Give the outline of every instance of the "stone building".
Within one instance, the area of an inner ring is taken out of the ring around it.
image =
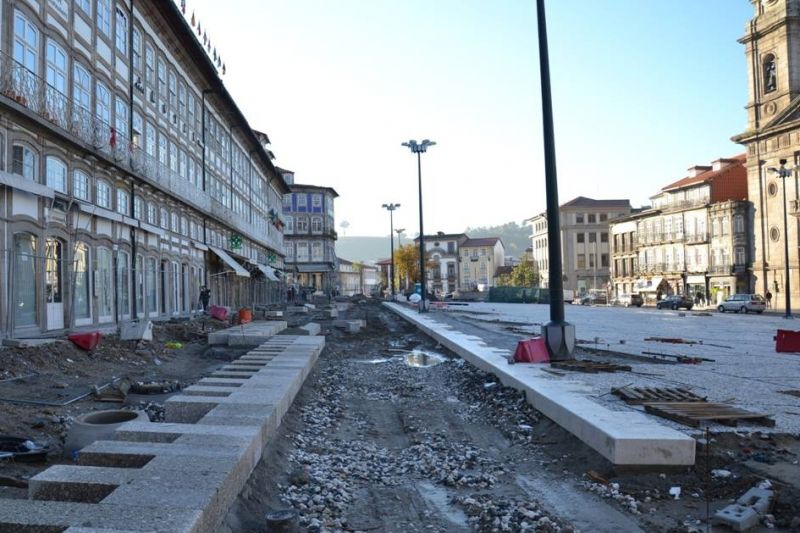
[[[505,250],[502,241],[496,237],[489,237],[485,238],[469,238],[461,243],[459,254],[460,255],[461,271],[459,284],[460,290],[465,291],[477,290],[485,291],[495,285],[495,273],[498,268],[505,266]]]
[[[428,291],[434,294],[445,294],[455,291],[460,287],[459,278],[459,248],[468,238],[466,234],[447,234],[441,231],[433,235],[426,235],[424,239],[427,264],[426,269],[426,286]],[[419,247],[419,237],[415,237],[414,241],[416,246]]]
[[[335,228],[334,200],[339,196],[333,188],[313,185],[295,184],[293,172],[280,169],[286,182],[290,188],[290,192],[284,195],[282,203],[285,226],[284,234],[285,260],[289,279],[303,286],[312,287],[327,294],[338,286],[337,275],[338,270],[335,244],[338,237]]]
[[[0,0],[0,224],[4,241],[0,269],[0,331],[4,335],[34,335],[81,326],[101,326],[139,317],[158,318],[188,314],[197,306],[199,286],[206,284],[212,288],[211,302],[234,306],[268,303],[281,298],[275,270],[283,267],[283,238],[278,218],[281,197],[288,189],[265,148],[266,136],[256,135],[220,79],[220,64],[211,59],[195,29],[172,1],[53,0],[45,2]]]
[[[773,294],[772,303],[779,308],[784,308],[786,287],[790,287],[791,305],[795,308],[800,305],[800,278],[798,274],[798,229],[800,210],[798,199],[798,173],[796,169],[800,163],[800,0],[750,0],[754,8],[754,17],[745,26],[745,35],[738,41],[744,45],[748,72],[747,130],[732,139],[746,147],[747,158],[748,194],[754,209],[753,277],[755,291],[764,295],[769,289]],[[787,263],[784,247],[788,239],[789,280],[785,275]],[[781,179],[777,171],[784,161],[787,178]],[[788,213],[788,223],[784,229],[784,213]]]
[[[591,289],[606,290],[609,286],[610,268],[609,223],[616,218],[628,215],[631,211],[630,201],[617,199],[597,200],[580,196],[562,205],[559,210],[561,227],[563,288],[579,294]],[[527,220],[532,228],[533,259],[539,271],[542,288],[549,284],[549,269],[547,223],[546,212]]]
[[[751,282],[748,266],[751,260],[751,245],[749,236],[752,228],[750,206],[747,200],[747,181],[744,154],[733,158],[721,158],[707,166],[691,166],[688,176],[665,187],[651,198],[653,207],[612,223],[613,284],[616,296],[628,293],[639,293],[652,303],[660,296],[672,294],[688,294],[694,298],[699,294],[715,303],[736,292],[750,292]]]

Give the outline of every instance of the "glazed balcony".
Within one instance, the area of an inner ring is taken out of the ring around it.
[[[255,241],[268,244],[275,249],[281,249],[279,239],[265,235],[257,235],[247,217],[235,213],[215,200],[207,193],[147,152],[125,135],[87,109],[79,105],[35,74],[4,53],[0,52],[0,96],[36,115],[53,126],[57,131],[92,147],[95,151],[125,170],[155,185],[160,189],[204,213],[210,212],[241,234]]]

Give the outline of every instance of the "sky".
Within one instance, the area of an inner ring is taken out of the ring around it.
[[[269,133],[278,166],[295,171],[295,182],[333,187],[339,194],[335,207],[337,228],[342,235],[388,236],[390,220],[382,203],[402,204],[394,213],[394,226],[413,236],[419,232],[419,195],[416,157],[401,142],[428,138],[438,143],[422,156],[422,190],[425,233],[460,232],[467,228],[523,221],[545,210],[545,188],[535,0],[187,0],[187,14],[195,13],[227,65],[224,81],[253,128]],[[747,77],[743,46],[736,42],[753,12],[749,0],[548,0],[547,14],[560,204],[580,195],[595,198],[629,198],[634,206],[647,205],[660,188],[685,176],[688,167],[744,152],[729,138],[743,131],[746,123]]]

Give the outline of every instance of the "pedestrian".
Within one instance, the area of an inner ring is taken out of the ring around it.
[[[698,307],[700,304],[701,300],[700,293],[698,292],[696,293],[695,294],[695,303]]]
[[[767,308],[771,308],[772,293],[768,290],[767,290],[766,294],[766,298]]]
[[[295,290],[293,285],[289,285],[287,289],[287,301],[290,305],[294,303],[294,290]]]
[[[210,289],[204,285],[200,287],[199,298],[200,303],[204,312],[208,310],[210,299]]]

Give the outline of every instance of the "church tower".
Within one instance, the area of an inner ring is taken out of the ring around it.
[[[800,0],[750,0],[754,8],[754,18],[746,24],[745,35],[738,41],[745,45],[748,73],[748,132],[762,128],[787,109],[794,98],[800,94]]]

